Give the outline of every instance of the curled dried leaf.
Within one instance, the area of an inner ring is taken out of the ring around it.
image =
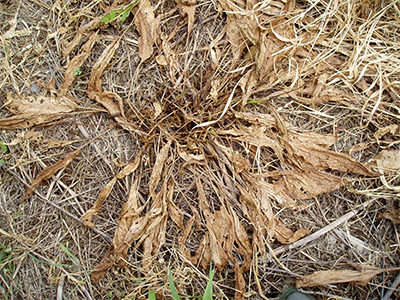
[[[118,36],[112,43],[105,48],[101,55],[98,59],[93,67],[89,78],[88,87],[87,91],[89,98],[94,99],[94,96],[102,92],[101,83],[102,85],[101,77],[103,73],[119,46],[120,42],[120,38]]]
[[[158,155],[156,161],[154,165],[149,184],[149,188],[150,194],[153,199],[155,199],[156,194],[155,190],[160,180],[162,171],[166,160],[167,160],[168,156],[169,149],[172,143],[172,140],[169,140],[166,145],[163,146]]]
[[[65,158],[50,166],[45,168],[32,180],[31,184],[26,193],[24,197],[25,198],[29,197],[33,192],[33,189],[39,185],[42,181],[48,179],[53,176],[56,172],[66,167],[70,164],[77,154],[79,154],[81,150],[81,148],[69,153]]]
[[[139,49],[139,56],[142,62],[150,58],[153,53],[153,46],[155,42],[156,36],[156,30],[158,23],[156,18],[155,20],[154,12],[149,0],[141,0],[138,6],[134,7],[135,19],[135,24],[140,35],[140,38],[138,39]]]
[[[300,142],[297,136],[292,135],[292,141],[289,142],[292,153],[298,160],[319,170],[328,170],[326,169],[337,170],[346,173],[356,173],[367,176],[378,176],[379,174],[371,169],[370,167],[357,161],[346,154],[334,152],[317,145],[316,144]]]
[[[81,218],[82,222],[83,221],[84,225],[92,227],[95,226],[95,225],[92,220],[93,217],[98,214],[98,212],[102,205],[105,200],[107,199],[111,192],[117,179],[115,176],[101,191],[99,194],[98,198],[95,203]]]
[[[85,226],[94,226],[92,219],[98,212],[104,202],[110,194],[117,180],[121,179],[135,171],[138,167],[140,163],[141,159],[141,155],[137,155],[136,159],[131,163],[128,164],[103,188],[99,194],[98,198],[95,203],[81,218]],[[132,200],[130,195],[129,199],[132,201],[136,201],[135,195],[134,193]],[[129,207],[131,202],[129,200],[125,205]],[[126,210],[125,212],[123,208],[121,215],[126,214]],[[135,192],[131,190],[131,193]]]
[[[12,95],[11,93],[7,95],[7,109],[16,115],[6,118],[0,119],[0,127],[7,129],[17,129],[27,128],[59,119],[77,109],[78,107],[74,98],[67,96],[54,96],[50,97],[40,96],[32,96]]]
[[[77,75],[77,72],[81,70],[80,69],[83,64],[89,56],[91,52],[91,50],[93,46],[96,41],[98,34],[96,33],[92,33],[89,38],[85,45],[82,47],[82,51],[76,56],[67,64],[67,68],[64,74],[64,81],[60,88],[61,90],[61,94],[64,95],[67,91]]]
[[[380,173],[384,174],[388,174],[391,172],[400,170],[400,150],[383,150],[369,161],[369,165],[374,167],[378,169]]]
[[[296,288],[305,287],[310,287],[322,285],[326,284],[330,284],[350,282],[354,282],[362,285],[366,285],[373,277],[381,273],[388,271],[387,269],[378,269],[369,267],[371,268],[365,268],[362,270],[339,270],[317,271],[312,274],[304,276],[297,278],[296,283]]]
[[[73,40],[66,47],[63,52],[63,56],[66,57],[70,54],[70,52],[74,50],[74,49],[80,42],[83,37],[88,33],[97,29],[102,25],[101,18],[102,17],[99,17],[94,19],[87,24],[79,28],[79,29],[75,35]]]
[[[193,27],[194,22],[194,18],[196,5],[196,0],[175,0],[176,3],[178,8],[181,10],[183,15],[187,15],[188,17],[188,36],[191,32]]]

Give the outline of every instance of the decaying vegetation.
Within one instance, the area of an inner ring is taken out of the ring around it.
[[[367,299],[399,296],[399,171],[400,2],[367,0],[300,1],[178,0],[173,1],[127,0],[77,1],[11,0],[1,4],[1,156],[1,294],[8,299],[108,299],[145,299],[152,288],[159,299],[172,297],[168,282],[168,268],[172,271],[179,294],[189,296],[204,295],[210,263],[217,270],[213,279],[215,299],[272,299],[288,287],[295,285],[317,298]]]

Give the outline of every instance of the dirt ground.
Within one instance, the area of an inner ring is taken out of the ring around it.
[[[214,299],[277,299],[284,290],[293,286],[317,299],[400,299],[399,247],[400,201],[400,1],[362,0],[279,0],[275,1],[237,0],[142,0],[138,1],[118,0],[9,0],[0,2],[0,202],[0,299],[148,299],[152,289],[158,299],[171,299],[173,295],[168,278],[170,271],[180,298],[202,297],[209,281],[210,267],[215,273],[212,282]]]

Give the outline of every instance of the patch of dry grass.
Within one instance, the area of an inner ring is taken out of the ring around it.
[[[123,24],[100,25],[84,34],[67,56],[64,52],[82,26],[97,19],[109,9],[130,1],[10,1],[0,4],[0,78],[1,118],[11,117],[13,113],[7,110],[7,93],[34,97],[55,95],[65,81],[67,66],[81,52],[92,31],[97,33],[96,41],[84,63],[76,70],[67,94],[75,99],[79,108],[47,123],[23,129],[3,128],[0,137],[9,149],[2,155],[0,205],[0,247],[13,249],[8,260],[0,260],[0,292],[5,299],[147,299],[148,289],[154,289],[159,299],[172,297],[168,286],[168,267],[172,271],[179,293],[188,296],[204,295],[212,249],[214,265],[219,269],[214,278],[215,297],[219,299],[255,299],[276,297],[298,277],[322,270],[351,269],[355,263],[384,269],[399,266],[399,227],[381,216],[384,211],[398,209],[399,170],[385,173],[387,184],[378,176],[359,176],[375,174],[363,164],[383,150],[398,150],[400,110],[398,84],[400,78],[399,55],[399,1],[245,1],[196,1],[192,30],[188,34],[188,17],[181,13],[173,1],[150,1],[158,22],[151,57],[143,62],[139,56],[143,32],[133,22],[140,13],[135,9]],[[368,299],[381,298],[392,288],[397,297],[396,272],[383,272],[363,286],[352,283],[331,284],[304,289],[316,298]],[[308,134],[312,135],[303,145],[323,144],[332,134],[337,136],[327,160],[336,153],[350,154],[354,161],[341,154],[342,164],[350,167],[346,173],[340,164],[313,162],[313,148],[308,148],[309,159],[300,159],[299,145],[293,141]],[[372,199],[372,203],[327,233],[296,248],[281,252],[282,241],[289,243],[297,230],[303,228],[315,233]],[[84,227],[81,218],[97,200],[102,189],[138,156],[141,162],[128,174],[117,179],[94,219],[95,228]],[[134,222],[143,222],[144,229],[128,242],[132,244],[116,265],[109,245],[117,246],[115,232],[124,232],[122,218],[130,228]],[[38,186],[29,198],[23,197],[33,180],[45,168],[53,165],[83,146],[77,157]],[[93,66],[117,37],[119,45],[99,75],[101,91],[97,90]],[[90,277],[102,261],[110,269],[99,283],[93,283]],[[354,180],[345,187],[330,187],[335,178]],[[312,175],[300,178],[309,183],[302,185],[292,178],[303,172]],[[282,195],[298,204],[294,210],[291,202],[278,202]],[[312,181],[313,169],[319,169],[320,181]],[[267,116],[269,125],[250,117]],[[112,100],[102,96],[103,91],[114,92]],[[217,119],[211,127],[193,127]],[[273,248],[280,253],[275,258],[269,253]],[[114,100],[119,111],[109,109]],[[253,137],[270,139],[263,144]],[[280,190],[276,188],[279,182],[286,182]],[[163,148],[168,155],[160,159]]]

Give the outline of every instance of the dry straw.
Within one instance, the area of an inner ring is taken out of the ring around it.
[[[169,267],[179,296],[202,296],[207,287],[210,263],[216,270],[213,280],[214,298],[237,299],[275,298],[288,286],[306,287],[315,295],[369,299],[385,295],[386,300],[398,286],[398,235],[399,209],[398,205],[400,113],[399,98],[399,1],[293,1],[178,0],[174,1],[22,1],[13,0],[0,4],[2,58],[0,80],[2,100],[0,125],[2,150],[1,237],[0,247],[1,293],[5,298],[144,299],[152,289],[158,299],[172,297],[168,282]]]

